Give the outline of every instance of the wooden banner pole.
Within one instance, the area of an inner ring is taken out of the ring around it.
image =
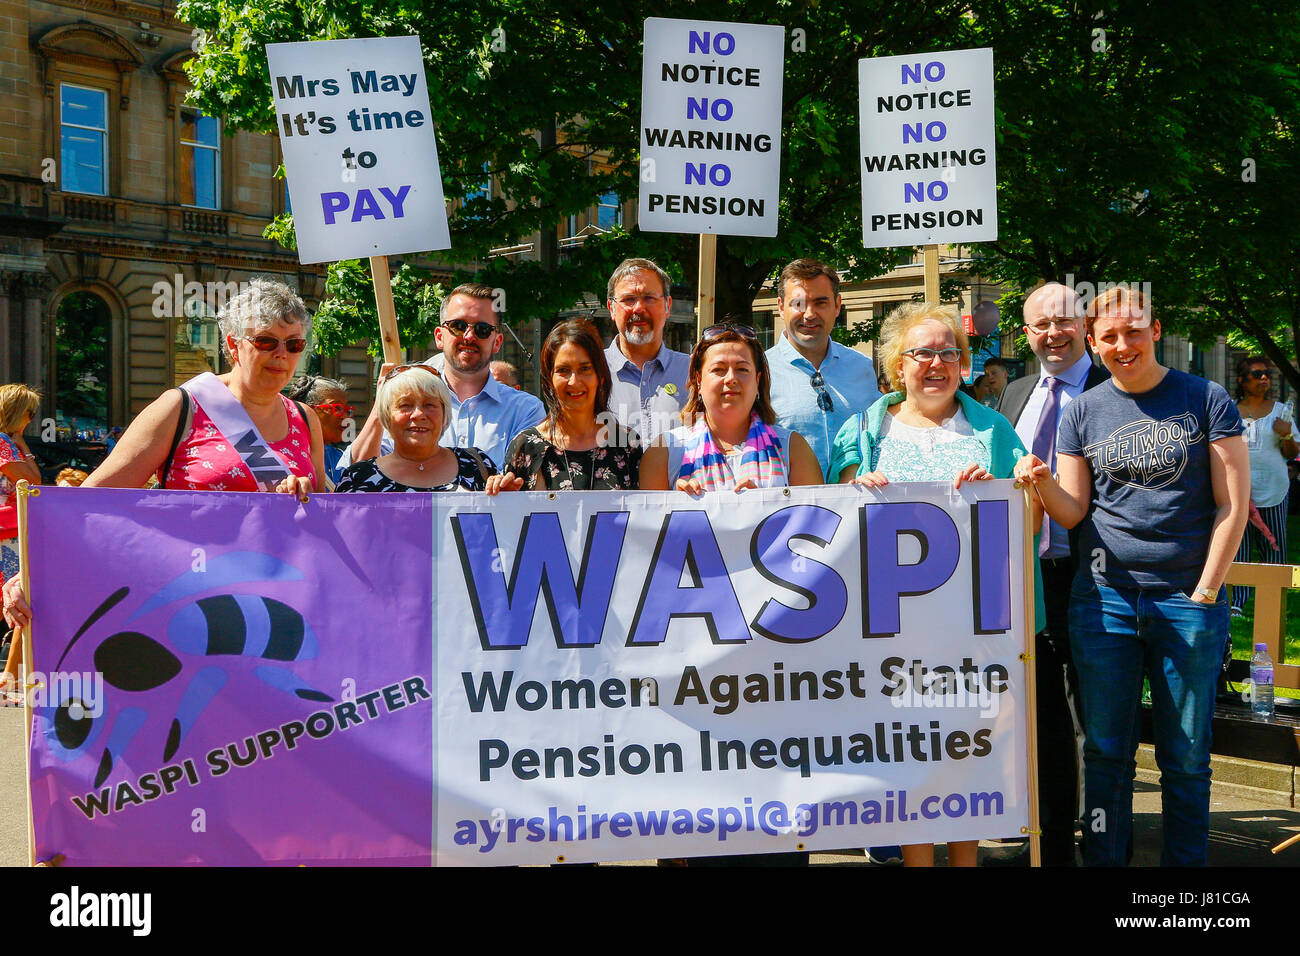
[[[923,247],[924,279],[925,302],[930,303],[936,303],[940,302],[939,269],[939,256],[937,244],[928,244]]]
[[[717,235],[713,233],[700,234],[697,292],[697,342],[702,335],[703,330],[714,323],[716,258]]]
[[[369,257],[379,321],[385,363],[398,364],[402,362],[400,339],[395,313],[388,259],[386,255]]]
[[[1030,867],[1041,867],[1041,824],[1039,816],[1036,704],[1036,642],[1034,568],[1037,558],[1033,534],[1033,486],[1023,488],[1023,546],[1025,629],[1026,742],[1027,754],[1027,794],[1029,814]]]
[[[21,643],[25,674],[19,674],[23,697],[26,749],[23,762],[25,770],[26,792],[26,813],[29,865],[35,866],[35,843],[31,788],[31,741],[33,718],[33,691],[37,689],[25,676],[36,672],[29,624],[17,632],[13,639]],[[17,485],[17,511],[19,540],[20,570],[23,592],[30,604],[31,598],[28,517],[28,498],[40,495],[40,489],[31,486],[27,480],[20,480]]]

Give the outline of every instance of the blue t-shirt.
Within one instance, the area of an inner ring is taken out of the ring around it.
[[[1080,575],[1089,572],[1105,586],[1146,590],[1175,589],[1187,591],[1195,587],[1205,564],[1217,509],[1213,493],[1209,444],[1242,433],[1243,425],[1238,410],[1222,386],[1171,368],[1156,387],[1142,394],[1125,393],[1108,380],[1075,399],[1064,409],[1058,433],[1057,453],[1085,458],[1091,471],[1093,494],[1089,514],[1079,528]]]

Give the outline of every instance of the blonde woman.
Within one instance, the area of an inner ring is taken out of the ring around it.
[[[952,481],[957,488],[964,482],[1011,477],[1017,461],[1027,453],[1009,421],[958,389],[970,367],[969,342],[955,307],[926,303],[908,303],[894,310],[882,326],[879,351],[880,367],[892,389],[864,413],[851,417],[842,427],[833,446],[830,473],[843,482],[878,487],[901,481]],[[950,866],[976,866],[978,841],[949,842],[948,857]],[[933,866],[933,844],[903,845],[904,866]],[[1041,585],[1037,585],[1037,615],[1042,616]],[[1035,630],[1041,630],[1045,622],[1040,619]]]

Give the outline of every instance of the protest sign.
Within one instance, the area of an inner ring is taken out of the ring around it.
[[[292,204],[300,262],[311,263],[449,248],[450,243],[436,144],[419,38],[411,36],[268,44],[266,48],[274,103]]]
[[[45,489],[27,505],[35,670],[44,676],[32,701],[31,793],[37,858],[63,853],[69,864],[324,863],[492,865],[811,849],[1018,835],[1028,823],[1023,496],[1007,482],[982,482],[954,492],[949,483],[756,491],[691,498],[678,493],[314,496],[306,504],[278,495]]]
[[[649,18],[644,23],[644,41],[639,226],[647,231],[775,237],[778,221],[784,32],[783,26]]]
[[[863,59],[859,64],[864,246],[868,248],[989,241],[997,239],[996,181],[992,50],[988,48]],[[934,285],[937,301],[937,268]]]

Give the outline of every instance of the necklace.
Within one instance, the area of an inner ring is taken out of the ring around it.
[[[559,426],[558,421],[552,428],[553,444],[560,452],[564,460],[566,476],[571,490],[591,490],[592,473],[587,475],[587,488],[581,489],[576,487],[573,477],[573,471],[568,449],[569,437]],[[563,445],[559,444],[562,439]]]

